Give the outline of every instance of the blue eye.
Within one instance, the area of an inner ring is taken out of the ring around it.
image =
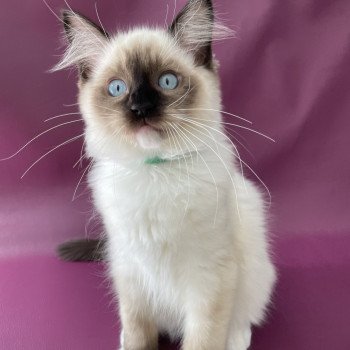
[[[158,81],[160,87],[166,90],[173,90],[177,87],[179,82],[178,78],[174,74],[170,73],[165,73],[167,74],[163,74],[159,79],[159,83]]]
[[[124,81],[120,80],[113,80],[109,83],[108,88],[108,92],[110,96],[115,97],[119,97],[126,93],[127,89],[126,83]]]

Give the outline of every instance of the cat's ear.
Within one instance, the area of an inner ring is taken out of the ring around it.
[[[65,53],[62,59],[53,69],[53,71],[60,70],[74,65],[78,67],[81,80],[85,81],[88,80],[97,62],[109,40],[109,36],[105,31],[105,30],[84,16],[72,11],[64,10],[62,13],[62,21],[64,25],[65,36],[68,42],[68,45]]]
[[[196,64],[211,69],[213,64],[212,46],[214,22],[214,14],[212,0],[190,0],[178,15],[170,26],[169,31],[174,37],[178,44],[184,48],[187,51],[192,53],[195,59]]]

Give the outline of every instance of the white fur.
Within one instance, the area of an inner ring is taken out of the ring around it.
[[[246,187],[228,155],[226,161],[234,178],[237,194],[236,198],[231,181],[222,164],[209,150],[201,154],[211,168],[219,189],[219,201],[218,216],[214,225],[213,220],[216,209],[216,193],[215,185],[203,162],[199,160],[193,168],[189,168],[190,180],[180,164],[143,165],[134,169],[129,169],[111,162],[98,162],[89,177],[94,193],[95,203],[102,214],[110,241],[109,251],[111,276],[118,276],[121,272],[135,277],[133,288],[144,295],[145,300],[149,300],[160,327],[174,335],[181,335],[187,305],[203,302],[203,306],[215,293],[218,282],[219,269],[226,270],[227,280],[236,279],[236,292],[231,294],[235,299],[235,305],[232,314],[232,329],[227,349],[232,350],[246,349],[251,339],[239,339],[249,333],[250,324],[259,324],[263,319],[265,307],[268,301],[275,278],[274,270],[268,257],[265,233],[264,205],[258,189],[249,181],[245,181]],[[221,265],[221,260],[228,256],[233,268]],[[239,220],[236,206],[237,200],[240,216]],[[236,345],[242,341],[245,345]]]
[[[246,350],[250,344],[251,324],[261,324],[275,280],[275,273],[268,254],[264,202],[260,191],[251,181],[243,180],[234,158],[235,152],[225,137],[219,134],[205,137],[198,131],[197,138],[190,136],[192,142],[188,147],[193,150],[192,144],[198,146],[200,157],[192,153],[190,157],[174,159],[170,162],[157,165],[145,165],[142,160],[154,153],[142,142],[137,146],[111,140],[88,118],[87,123],[87,142],[89,152],[97,161],[89,176],[95,204],[102,216],[110,244],[108,250],[111,276],[118,290],[119,275],[133,276],[130,286],[130,294],[136,294],[148,304],[159,328],[176,337],[185,334],[186,319],[193,305],[206,305],[207,301],[214,298],[223,276],[227,283],[235,283],[232,291],[233,307],[226,350]],[[222,120],[219,113],[207,111],[197,113],[198,119]],[[219,109],[219,96],[214,93],[208,100],[208,107]],[[82,92],[82,109],[88,117],[92,113]],[[156,153],[166,158],[170,151],[161,144]],[[106,140],[102,151],[101,139]],[[154,144],[147,136],[147,144]]]
[[[96,70],[90,81],[80,88],[80,105],[86,124],[86,139],[88,155],[96,161],[88,177],[95,204],[103,219],[109,243],[108,250],[110,275],[118,291],[127,290],[128,298],[135,301],[131,306],[135,312],[153,319],[159,329],[168,332],[172,337],[184,336],[184,350],[193,350],[192,342],[203,345],[194,350],[245,350],[250,346],[251,324],[257,325],[262,322],[275,280],[275,271],[269,256],[268,249],[265,206],[261,192],[253,182],[243,178],[237,163],[237,152],[224,134],[219,111],[221,107],[220,89],[214,73],[200,67],[195,67],[193,57],[166,33],[160,30],[141,29],[114,37],[97,62]],[[200,121],[208,127],[215,128],[218,132],[205,131],[195,124],[179,130],[177,145],[155,131],[121,137],[109,132],[97,117],[91,90],[98,84],[100,75],[126,47],[154,45],[156,51],[158,45],[164,48],[163,54],[174,57],[180,56],[188,70],[195,72],[200,89],[200,110],[186,114],[187,118]],[[155,165],[146,164],[145,159],[156,155],[169,161]],[[194,39],[200,44],[199,30],[194,30],[188,42],[193,44]],[[212,319],[218,310],[224,315],[229,314],[228,320]],[[220,345],[211,345],[214,337],[222,337]],[[203,27],[207,16],[192,27]],[[199,343],[199,338],[205,339],[208,334],[207,344]],[[215,334],[211,333],[216,322],[218,326]],[[67,62],[73,59],[68,55]]]
[[[136,138],[141,148],[146,149],[155,149],[159,148],[161,141],[161,139],[158,133],[158,132],[147,126],[141,128],[140,129],[136,134]]]

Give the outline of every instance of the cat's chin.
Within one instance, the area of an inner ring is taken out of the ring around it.
[[[148,125],[144,125],[135,131],[136,140],[140,147],[146,150],[158,149],[161,145],[162,140],[160,131],[159,131],[152,127]]]

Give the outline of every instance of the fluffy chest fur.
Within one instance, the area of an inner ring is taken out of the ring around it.
[[[189,285],[196,283],[196,288],[205,289],[205,285],[216,285],[218,276],[212,273],[214,266],[221,265],[230,268],[228,261],[234,250],[233,245],[234,235],[238,228],[237,219],[235,215],[235,200],[231,188],[231,175],[210,152],[202,155],[203,159],[196,157],[173,161],[157,165],[140,164],[132,169],[108,163],[97,164],[90,175],[90,184],[93,188],[95,202],[103,218],[108,234],[109,244],[109,258],[111,262],[111,273],[117,276],[121,273],[136,276],[140,287],[145,290],[155,309],[165,312],[157,312],[163,325],[168,322],[160,315],[173,315],[171,325],[178,324],[182,318],[178,306],[183,303],[189,290]],[[212,170],[208,172],[208,164]]]
[[[106,225],[112,227],[117,231],[111,236],[124,237],[128,244],[138,241],[146,246],[155,243],[165,243],[175,245],[179,245],[184,236],[188,238],[192,236],[198,239],[198,235],[204,237],[206,232],[216,231],[221,227],[231,226],[235,211],[233,207],[235,201],[232,197],[230,182],[234,176],[234,168],[227,169],[209,153],[202,155],[176,159],[160,164],[154,165],[141,163],[128,167],[107,162],[100,162],[95,165],[94,169],[90,174],[90,184],[94,191],[95,201],[103,216]],[[212,169],[208,172],[208,166]],[[209,238],[214,236],[210,233]]]

